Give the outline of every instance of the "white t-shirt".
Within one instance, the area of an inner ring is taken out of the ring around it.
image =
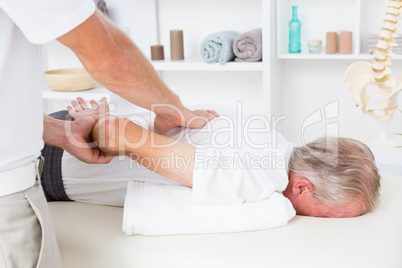
[[[95,10],[95,4],[90,0],[0,0],[0,126],[0,172],[27,164],[38,157],[43,146],[42,136],[43,132],[43,106],[41,93],[45,83],[44,78],[40,44],[53,40],[68,32],[86,20]]]

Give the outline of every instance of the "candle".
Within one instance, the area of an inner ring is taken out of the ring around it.
[[[164,49],[163,45],[154,45],[150,47],[151,49],[151,59],[154,60],[164,60]]]
[[[170,44],[171,56],[171,60],[184,60],[184,52],[183,35],[183,31],[181,30],[171,30],[170,33]]]
[[[343,54],[351,54],[352,52],[353,37],[353,33],[349,31],[342,31],[340,37],[340,53]]]
[[[326,53],[329,54],[335,54],[337,51],[337,33],[335,32],[327,32],[326,37]]]

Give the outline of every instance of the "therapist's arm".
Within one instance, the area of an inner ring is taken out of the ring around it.
[[[161,79],[153,67],[133,42],[127,36],[105,17],[100,11],[95,11],[95,13],[80,25],[58,39],[62,43],[73,50],[83,64],[86,69],[96,80],[104,86],[125,99],[139,106],[155,112],[158,116],[175,125],[197,128],[202,127],[205,121],[195,120],[191,120],[195,116],[204,116],[208,121],[216,117],[211,113],[207,111],[192,111],[184,107],[178,96],[171,91]],[[168,130],[173,127],[169,125]]]

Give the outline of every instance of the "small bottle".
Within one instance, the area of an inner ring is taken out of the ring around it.
[[[301,23],[298,19],[298,6],[292,6],[293,14],[292,20],[289,23],[289,53],[300,53],[301,51],[301,44],[300,37],[301,27]]]

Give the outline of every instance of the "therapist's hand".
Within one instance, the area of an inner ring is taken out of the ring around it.
[[[60,147],[67,151],[74,156],[84,162],[91,164],[105,164],[111,161],[112,157],[106,156],[91,142],[90,135],[94,126],[97,121],[93,116],[84,116],[72,121],[67,121],[56,119],[46,115],[44,115],[44,125],[43,140],[48,144]]]
[[[159,134],[165,134],[171,130],[176,127],[181,126],[192,128],[200,128],[204,126],[207,122],[215,118],[219,117],[219,115],[216,111],[212,110],[190,110],[184,107],[180,109],[171,109],[173,116],[168,117],[164,117],[164,115],[158,114],[155,116],[153,131]]]
[[[70,126],[71,132],[66,125],[66,140],[64,149],[77,158],[86,163],[91,164],[104,164],[108,163],[112,160],[113,156],[107,156],[102,153],[99,149],[91,140],[91,133],[94,126],[98,120],[91,116],[83,116],[72,121]]]

